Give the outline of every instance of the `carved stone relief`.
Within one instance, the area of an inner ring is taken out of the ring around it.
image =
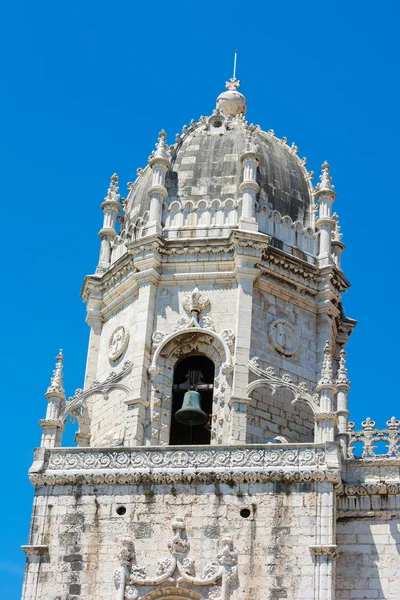
[[[116,599],[142,600],[154,596],[145,589],[166,584],[170,592],[175,588],[179,589],[184,584],[188,584],[194,587],[199,586],[208,591],[207,598],[212,599],[228,600],[231,594],[231,590],[237,578],[237,553],[233,546],[232,536],[225,536],[222,541],[222,546],[216,556],[216,560],[204,568],[200,576],[196,575],[196,568],[195,561],[187,556],[190,550],[190,543],[187,537],[184,519],[177,518],[172,522],[173,536],[167,543],[170,556],[159,559],[156,574],[150,577],[147,573],[147,566],[137,565],[134,542],[130,537],[122,539],[122,548],[118,555],[121,566],[114,571],[114,582],[117,593]]]
[[[294,354],[297,350],[299,346],[299,337],[295,328],[290,322],[282,319],[277,319],[272,322],[269,329],[269,337],[272,344],[279,352],[289,356]]]
[[[114,331],[110,337],[108,348],[108,356],[113,362],[122,356],[126,350],[129,342],[129,332],[122,326],[118,326]]]

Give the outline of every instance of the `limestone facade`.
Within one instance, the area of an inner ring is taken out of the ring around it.
[[[164,600],[273,600],[398,599],[398,523],[400,504],[399,422],[393,418],[382,432],[368,418],[359,432],[349,421],[345,343],[357,323],[344,315],[340,296],[349,286],[339,263],[344,246],[333,204],[336,198],[328,163],[323,164],[319,183],[314,188],[306,159],[299,159],[297,146],[245,121],[246,102],[233,78],[212,115],[189,123],[170,146],[163,130],[146,167],[129,186],[126,200],[119,197],[118,177],[113,175],[102,208],[104,216],[97,270],[85,279],[82,291],[90,334],[84,387],[67,400],[62,382],[64,357],[60,352],[46,397],[47,415],[41,420],[42,440],[29,473],[35,496],[29,544],[22,546],[28,558],[22,599]],[[198,391],[208,420],[196,428],[176,425],[175,413],[189,389]],[[78,419],[77,448],[62,448],[62,431],[67,418]],[[388,454],[376,455],[376,443],[387,442]]]

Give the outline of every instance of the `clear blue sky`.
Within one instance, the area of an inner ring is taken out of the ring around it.
[[[98,231],[103,220],[99,206],[106,193],[110,175],[115,171],[120,175],[122,196],[137,167],[143,167],[162,127],[173,137],[193,118],[210,113],[231,72],[234,48],[239,48],[238,75],[248,102],[248,119],[295,142],[318,175],[324,159],[330,161],[338,198],[335,204],[347,247],[343,258],[344,271],[353,286],[343,299],[347,315],[360,320],[349,346],[352,418],[358,423],[369,414],[381,425],[394,414],[400,417],[398,388],[394,385],[399,354],[398,278],[399,145],[399,9],[396,1],[276,2],[165,2],[102,1],[32,2],[17,0],[3,4],[0,43],[2,65],[0,102],[2,117],[0,148],[3,246],[2,459],[0,598],[19,600],[25,558],[18,546],[27,542],[33,490],[27,479],[33,448],[41,438],[37,421],[46,414],[45,392],[59,347],[64,348],[67,394],[82,386],[89,329],[79,291],[85,275],[94,271],[99,253]]]

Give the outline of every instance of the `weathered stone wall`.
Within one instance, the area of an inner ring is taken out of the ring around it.
[[[352,519],[350,518],[340,519],[337,524],[337,540],[339,555],[337,562],[336,600],[362,600],[366,599],[383,600],[397,600],[400,596],[400,586],[399,582],[400,570],[399,564],[400,544],[400,519],[373,518],[375,517]]]
[[[312,442],[314,438],[314,416],[311,408],[303,402],[292,404],[293,394],[285,390],[279,390],[273,395],[267,388],[259,388],[252,392],[247,415],[247,422],[246,443],[263,443],[279,436],[284,438],[288,443],[301,442],[299,443]]]
[[[157,570],[157,561],[169,557],[168,542],[173,536],[171,525],[177,515],[185,520],[187,537],[191,547],[186,557],[195,561],[196,573],[199,577],[205,567],[216,561],[223,537],[231,534],[238,557],[238,579],[232,590],[231,600],[275,600],[283,598],[298,600],[314,598],[315,565],[309,546],[316,543],[318,494],[315,489],[331,495],[331,484],[295,483],[233,484],[191,485],[178,483],[173,485],[53,487],[38,488],[33,518],[31,543],[49,545],[49,552],[40,565],[36,595],[29,595],[29,585],[23,598],[39,598],[43,600],[109,600],[117,597],[113,581],[113,571],[120,565],[117,556],[121,548],[121,540],[127,536],[133,538],[136,552],[136,564],[147,568],[147,576],[154,576]],[[209,595],[210,587],[187,586],[205,598],[218,597]],[[243,508],[249,509],[250,515],[247,519],[240,515]],[[125,506],[126,513],[120,516],[116,510]],[[148,593],[150,588],[139,589],[141,594]]]
[[[302,381],[310,381],[310,386],[315,387],[317,376],[317,318],[315,314],[302,306],[296,305],[294,301],[268,293],[256,287],[253,294],[253,308],[251,344],[252,356],[257,356],[262,362],[292,375]],[[272,323],[278,319],[282,319],[288,322],[295,328],[298,338],[298,347],[293,354],[287,355],[278,351],[271,342],[270,329]]]

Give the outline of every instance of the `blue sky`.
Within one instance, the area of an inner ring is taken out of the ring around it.
[[[393,415],[400,416],[398,387],[393,384],[398,368],[399,327],[398,304],[398,169],[400,152],[398,50],[399,9],[395,2],[286,2],[228,3],[176,1],[139,3],[124,1],[15,2],[3,4],[1,44],[2,68],[0,101],[2,116],[0,151],[3,227],[3,255],[2,450],[3,490],[0,501],[3,522],[0,531],[0,598],[19,599],[25,558],[18,546],[27,542],[33,490],[27,479],[33,448],[41,439],[37,421],[46,414],[44,395],[59,347],[64,349],[67,394],[82,386],[89,329],[79,291],[85,275],[94,271],[99,253],[98,231],[102,222],[100,207],[112,172],[118,172],[123,196],[138,167],[143,167],[162,127],[173,137],[193,118],[210,113],[231,72],[234,48],[239,48],[238,75],[248,102],[248,119],[295,142],[318,175],[322,161],[329,160],[338,196],[334,209],[339,213],[346,250],[343,257],[344,272],[353,285],[343,300],[347,314],[360,321],[348,347],[348,363],[352,382],[351,413],[357,424],[369,415],[382,425]]]

